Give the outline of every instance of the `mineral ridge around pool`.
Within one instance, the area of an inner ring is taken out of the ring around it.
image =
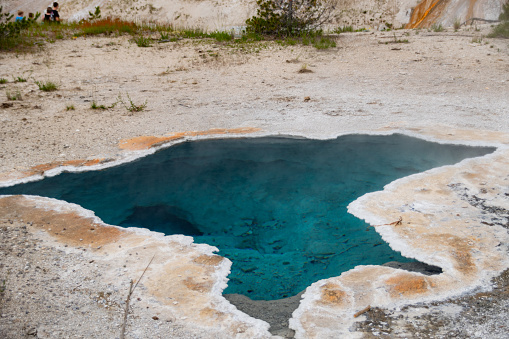
[[[497,152],[478,159],[466,160],[457,165],[440,168],[395,181],[380,192],[370,193],[350,204],[349,211],[373,224],[386,242],[404,255],[442,267],[443,273],[433,277],[380,266],[360,266],[339,276],[314,283],[305,291],[300,305],[290,320],[290,327],[296,331],[296,337],[317,338],[340,335],[352,336],[349,330],[356,320],[352,315],[367,307],[392,307],[418,301],[435,300],[459,294],[487,284],[490,279],[509,266],[507,255],[508,233],[502,226],[500,212],[509,210],[506,195],[508,176],[507,146],[500,142]],[[27,220],[36,232],[43,231],[45,242],[88,249],[90,258],[96,261],[116,261],[127,255],[145,253],[126,270],[133,276],[141,274],[151,253],[158,254],[147,272],[144,294],[159,301],[159,312],[169,312],[197,325],[234,336],[249,337],[269,337],[268,324],[239,312],[220,295],[225,287],[230,261],[213,254],[214,248],[207,245],[193,244],[192,238],[183,236],[164,236],[139,229],[123,229],[113,226],[106,226],[92,214],[78,206],[47,198],[12,196],[0,199],[3,217]]]

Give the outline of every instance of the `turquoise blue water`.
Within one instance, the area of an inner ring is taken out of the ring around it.
[[[382,264],[389,261],[410,261],[391,249],[372,228],[368,229],[364,222],[347,213],[347,205],[361,195],[377,190],[393,180],[442,165],[455,163],[467,157],[482,156],[495,150],[491,148],[436,144],[401,135],[383,136],[349,135],[330,140],[315,140],[273,137],[193,141],[179,144],[133,162],[104,170],[79,173],[65,173],[36,182],[0,189],[0,194],[33,194],[57,198],[78,204],[93,211],[106,222],[114,225],[143,227],[168,234],[184,234],[194,236],[196,242],[217,246],[220,250],[219,254],[230,258],[233,264],[226,293],[241,293],[253,299],[277,299],[295,295],[317,280],[337,275],[360,264]]]

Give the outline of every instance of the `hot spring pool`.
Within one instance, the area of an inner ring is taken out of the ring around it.
[[[142,227],[167,234],[183,234],[193,236],[196,242],[209,244],[219,248],[219,254],[232,260],[233,264],[226,293],[241,293],[253,299],[273,300],[295,295],[317,280],[335,276],[360,264],[381,264],[391,261],[410,261],[390,248],[373,229],[347,212],[347,205],[363,194],[382,189],[384,185],[399,178],[440,166],[456,163],[466,158],[481,156],[493,152],[494,148],[438,144],[398,134],[387,136],[349,135],[330,140],[315,140],[279,137],[204,140],[183,142],[133,162],[102,170],[77,173],[65,173],[39,181],[0,189],[0,194],[28,194],[45,196],[72,202],[94,211],[104,222],[115,225]]]

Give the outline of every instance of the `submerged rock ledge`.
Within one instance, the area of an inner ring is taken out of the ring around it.
[[[475,290],[491,290],[490,280],[509,267],[509,236],[507,232],[509,213],[509,134],[472,131],[449,131],[441,135],[433,131],[414,129],[405,133],[438,141],[488,144],[498,146],[496,153],[481,158],[466,160],[456,165],[440,168],[398,180],[385,187],[384,191],[367,194],[350,204],[349,211],[374,226],[392,248],[428,264],[439,266],[444,270],[442,274],[430,276],[379,266],[360,266],[339,276],[319,281],[311,285],[303,295],[300,306],[293,314],[290,325],[298,338],[359,337],[363,334],[356,330],[355,322],[362,322],[365,316],[353,317],[356,313],[368,307],[393,308],[424,301],[438,300]],[[212,336],[246,338],[271,338],[267,323],[248,316],[238,310],[222,297],[231,263],[228,259],[213,254],[215,247],[193,243],[193,238],[179,235],[168,236],[142,229],[126,229],[102,223],[93,213],[78,206],[53,199],[28,196],[5,196],[0,198],[0,214],[2,218],[26,223],[28,231],[47,246],[58,248],[65,251],[86,250],[87,260],[110,265],[113,269],[102,272],[100,280],[118,286],[126,282],[119,280],[115,273],[119,270],[132,279],[138,279],[154,255],[155,256],[135,294],[161,318],[168,318],[209,332]],[[387,130],[380,133],[403,132],[400,130]]]

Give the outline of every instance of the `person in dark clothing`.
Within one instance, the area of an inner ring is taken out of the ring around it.
[[[53,8],[51,17],[52,21],[56,22],[60,22],[60,17],[58,12],[59,6],[57,2],[54,2],[53,4]]]
[[[43,19],[43,22],[47,22],[47,23],[51,22],[52,10],[52,8],[51,7],[47,7],[47,9]]]

